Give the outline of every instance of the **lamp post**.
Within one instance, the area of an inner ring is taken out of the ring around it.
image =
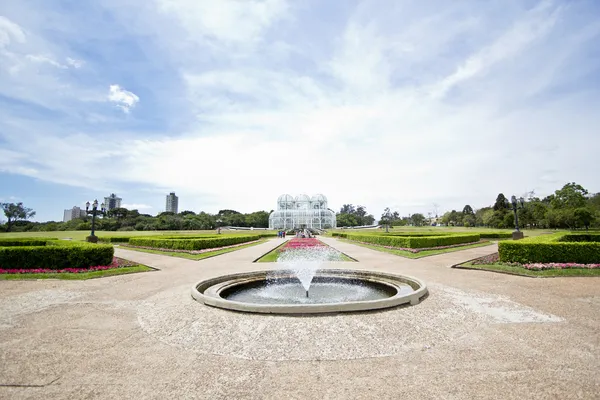
[[[514,241],[515,240],[521,239],[524,237],[523,233],[519,230],[518,215],[518,211],[517,213],[518,208],[524,208],[524,200],[521,196],[518,200],[514,194],[511,198],[511,202],[514,214],[515,222],[515,230],[512,235]]]
[[[217,224],[217,233],[220,234],[221,234],[221,226],[220,228],[222,221],[221,219],[218,219],[216,220]]]
[[[92,204],[92,208],[90,211],[90,201],[86,202],[86,215],[92,215],[91,235],[86,238],[87,241],[93,243],[97,243],[98,239],[95,235],[95,221],[96,215],[101,214],[99,215],[105,216],[106,214],[105,204],[103,203],[100,205],[101,209],[98,209],[98,201],[94,200]]]

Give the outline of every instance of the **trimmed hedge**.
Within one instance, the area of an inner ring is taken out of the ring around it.
[[[414,248],[412,249],[445,246],[458,244],[478,242],[480,239],[480,234],[453,234],[449,235],[409,236],[383,235],[361,235],[345,233],[343,237],[350,240],[386,246],[401,248]]]
[[[185,238],[167,239],[152,237],[137,237],[129,239],[129,244],[136,246],[170,249],[187,250],[199,250],[222,247],[232,245],[258,240],[262,236],[258,235],[232,235],[230,236],[223,236],[215,238],[189,239]]]
[[[46,246],[48,239],[2,239],[0,242],[0,247],[26,246]]]
[[[507,239],[512,238],[512,232],[480,232],[480,237],[483,238],[492,238]]]
[[[97,239],[101,242],[110,243],[128,243],[130,238],[133,236],[112,236],[110,237],[100,237]]]
[[[501,262],[534,263],[579,263],[583,264],[600,263],[600,235],[558,233],[558,234],[540,236],[532,238],[523,239],[518,241],[508,241],[499,243],[499,258]],[[588,238],[593,240],[587,241]]]
[[[76,268],[87,268],[92,266],[111,265],[114,255],[114,248],[110,245],[79,244],[75,246],[56,246],[52,245],[40,246],[22,246],[0,247],[0,268],[5,269],[15,269],[20,268],[25,269],[44,268],[53,269]]]

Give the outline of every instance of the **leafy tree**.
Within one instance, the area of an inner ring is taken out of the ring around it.
[[[416,213],[411,216],[411,219],[414,226],[423,226],[426,220],[425,216],[423,214],[419,213]]]
[[[509,208],[508,203],[509,205],[508,199],[501,193],[499,193],[494,204],[493,209],[495,211],[505,210]]]
[[[386,207],[381,217],[380,224],[384,224],[386,229],[386,233],[390,232],[389,231],[389,226],[392,222],[393,215],[389,207]]]
[[[344,213],[338,213],[336,216],[336,223],[338,227],[350,227],[357,226],[359,225],[356,217],[354,214]]]
[[[22,220],[26,220],[32,217],[37,213],[30,208],[24,207],[22,202],[17,203],[0,203],[0,206],[4,212],[7,219],[7,226],[6,231],[10,232],[15,222]]]
[[[586,196],[588,195],[588,191],[578,184],[572,182],[564,185],[562,189],[556,190],[554,196],[551,200],[551,205],[555,208],[561,208],[565,207],[570,208],[577,208],[584,207],[586,203]]]
[[[471,206],[467,204],[467,205],[464,206],[462,213],[464,215],[474,215],[474,212]]]

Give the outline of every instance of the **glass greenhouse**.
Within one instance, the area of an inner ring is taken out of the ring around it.
[[[279,196],[277,203],[277,210],[272,212],[269,217],[269,229],[301,229],[305,228],[322,229],[336,228],[336,216],[334,211],[328,208],[327,203],[327,198],[321,194],[317,194],[311,198],[304,194],[298,195],[295,198],[287,194]]]

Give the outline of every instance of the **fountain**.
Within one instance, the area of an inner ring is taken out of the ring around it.
[[[341,253],[327,246],[318,245],[307,247],[300,247],[280,253],[277,263],[279,267],[275,270],[236,274],[218,277],[200,282],[192,287],[192,296],[198,301],[207,305],[232,310],[259,313],[292,314],[304,314],[358,311],[387,308],[409,303],[415,306],[427,293],[426,285],[415,278],[380,272],[340,269],[321,269],[325,262],[339,260]]]

